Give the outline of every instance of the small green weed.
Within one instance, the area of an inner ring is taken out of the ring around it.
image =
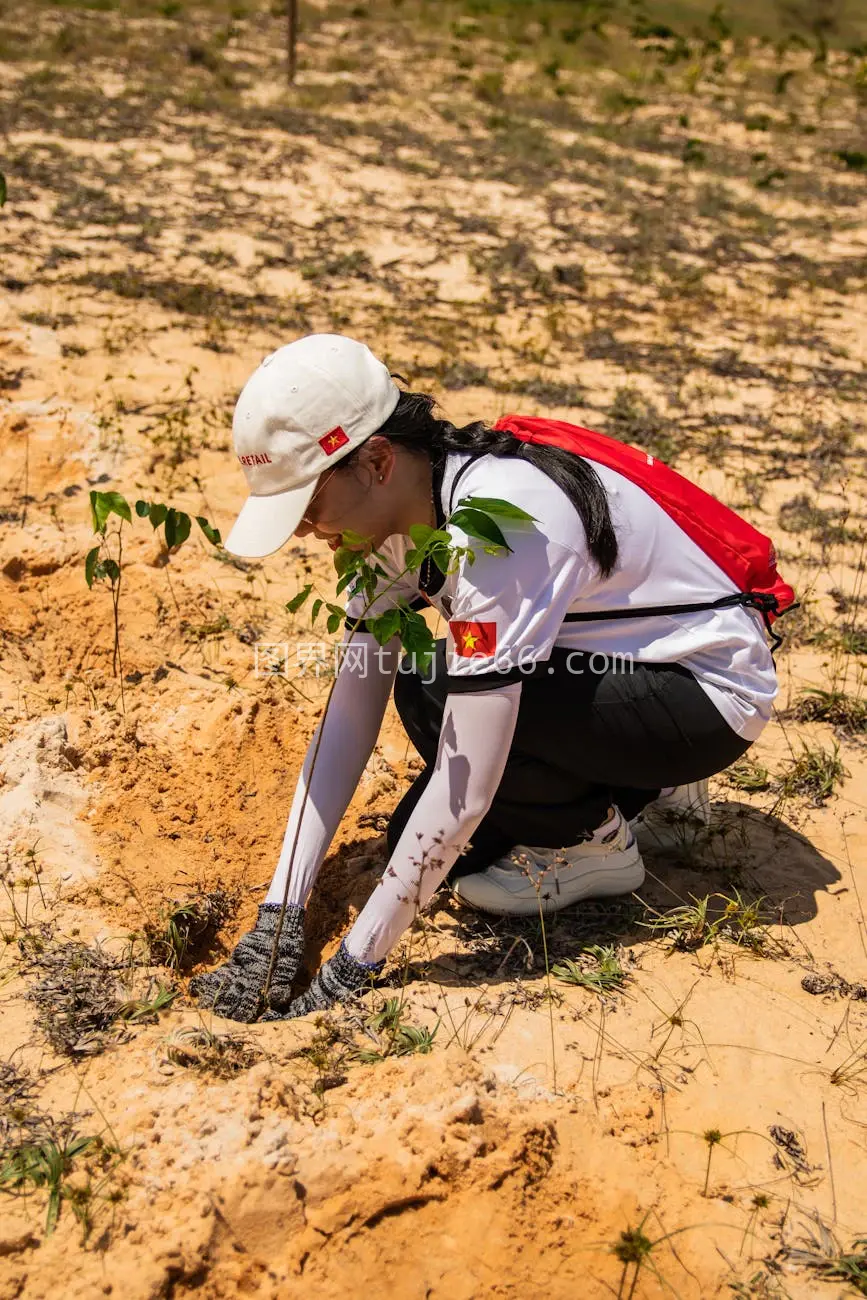
[[[807,493],[800,493],[781,506],[778,513],[778,521],[781,527],[789,532],[806,534],[811,540],[820,542],[825,547],[857,539],[854,533],[846,527],[847,511],[820,507]]]
[[[762,956],[784,955],[785,949],[781,941],[773,939],[768,930],[768,924],[772,918],[763,911],[764,897],[748,902],[736,889],[731,896],[718,893],[698,898],[691,895],[692,902],[638,923],[655,933],[661,934],[670,941],[673,950],[691,952],[708,945],[716,946],[722,939]]]
[[[366,1021],[365,1029],[376,1045],[375,1049],[361,1049],[358,1054],[358,1059],[367,1063],[383,1060],[391,1056],[404,1056],[414,1054],[429,1054],[432,1050],[439,1023],[432,1029],[415,1026],[403,1020],[403,1004],[401,998],[386,999],[382,1008]]]
[[[157,1018],[159,1012],[169,1007],[178,995],[178,989],[160,985],[153,997],[133,999],[121,1004],[116,1013],[116,1018],[132,1023],[147,1022]]]
[[[812,745],[800,740],[801,749],[799,754],[794,754],[787,765],[779,771],[774,784],[783,798],[800,795],[809,798],[817,806],[822,805],[849,774],[839,755],[839,747],[835,744],[831,750],[819,744]]]
[[[858,1046],[852,1049],[848,1055],[830,1074],[830,1082],[851,1092],[855,1092],[867,1083],[867,1040]]]
[[[847,735],[854,735],[867,731],[867,701],[839,690],[827,691],[816,688],[809,688],[801,696],[791,710],[791,715],[795,720],[803,722],[818,721],[827,722],[840,732]]]
[[[95,1137],[86,1137],[71,1133],[63,1138],[48,1136],[37,1142],[20,1144],[6,1153],[0,1166],[0,1190],[25,1195],[30,1191],[46,1188],[48,1192],[45,1232],[48,1236],[54,1231],[60,1214],[62,1200],[67,1193],[64,1183],[79,1157],[93,1148],[98,1141]]]
[[[655,1249],[687,1229],[677,1229],[652,1240],[644,1230],[649,1216],[648,1211],[637,1226],[623,1230],[616,1241],[610,1246],[610,1251],[623,1266],[617,1291],[617,1300],[633,1300],[642,1271],[648,1268],[660,1284],[667,1290],[673,1290],[664,1280],[653,1258]]]
[[[750,1209],[741,1241],[740,1253],[742,1256],[748,1239],[755,1240],[755,1229],[761,1212],[769,1208],[771,1203],[771,1198],[767,1193],[757,1192],[752,1195]]]
[[[640,1272],[651,1256],[654,1244],[643,1231],[644,1220],[637,1228],[628,1228],[621,1232],[618,1239],[611,1248],[613,1254],[623,1266],[618,1292],[618,1297],[626,1296],[626,1300],[631,1300],[635,1292]],[[633,1271],[628,1293],[624,1291],[630,1267]]]
[[[653,403],[634,387],[625,386],[617,389],[613,403],[608,409],[604,431],[622,441],[635,444],[658,458],[670,463],[675,461],[680,450],[680,441],[673,422],[659,412]]]
[[[219,887],[183,901],[175,902],[162,912],[157,920],[146,924],[143,933],[153,962],[174,969],[183,969],[198,959],[201,952],[211,944],[222,926],[235,912],[236,898],[225,889]]]
[[[146,926],[145,933],[148,940],[152,959],[171,968],[181,968],[189,943],[191,931],[199,922],[199,910],[197,904],[190,902],[175,907],[164,917],[161,928]]]
[[[702,1195],[706,1197],[708,1193],[709,1182],[713,1152],[716,1146],[721,1145],[723,1140],[723,1134],[719,1129],[713,1128],[705,1131],[702,1136],[708,1148],[708,1153],[704,1184],[702,1192]]]
[[[592,945],[585,948],[579,961],[567,959],[551,968],[551,973],[561,981],[583,987],[598,993],[612,992],[622,988],[628,977],[623,968],[615,946]]]
[[[757,793],[768,789],[770,785],[770,775],[768,769],[753,759],[745,756],[726,769],[725,778],[730,785],[739,790],[750,793]]]
[[[316,1071],[317,1077],[313,1087],[313,1094],[323,1103],[325,1091],[341,1086],[347,1079],[342,1066],[346,1053],[346,1046],[335,1024],[324,1017],[318,1017],[316,1023],[316,1034],[308,1046],[300,1050],[297,1055],[311,1064]]]
[[[193,643],[200,643],[220,637],[225,633],[231,630],[231,623],[229,618],[224,612],[213,619],[199,624],[193,624],[186,621],[181,622],[181,630],[186,641]]]
[[[856,150],[843,149],[835,152],[834,156],[844,163],[845,166],[851,170],[860,171],[867,171],[867,152]]]

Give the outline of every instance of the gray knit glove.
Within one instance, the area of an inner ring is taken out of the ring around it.
[[[335,1003],[347,1000],[354,994],[369,986],[373,977],[380,973],[385,964],[383,960],[370,964],[364,963],[353,957],[342,942],[338,952],[323,965],[306,992],[298,997],[284,1010],[271,1009],[262,1016],[262,1020],[293,1019],[306,1015],[314,1011],[323,1011]]]
[[[266,904],[259,906],[257,922],[253,930],[242,936],[227,962],[212,971],[195,977],[190,984],[190,990],[202,1003],[223,1017],[247,1023],[254,1021],[263,1005],[263,989],[269,967],[281,904]],[[296,905],[287,905],[280,934],[278,953],[268,997],[268,1006],[285,1010],[291,1002],[292,985],[301,963],[303,952],[304,909]]]

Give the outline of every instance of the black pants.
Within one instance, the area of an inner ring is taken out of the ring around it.
[[[661,788],[703,779],[734,763],[752,744],[732,731],[688,670],[679,665],[628,664],[555,647],[550,659],[522,677],[522,692],[516,728],[503,776],[490,808],[450,876],[480,871],[517,844],[556,848],[576,843],[605,820],[609,804],[616,804],[628,819],[658,795]],[[402,670],[395,682],[395,704],[409,736],[426,765],[393,813],[388,832],[388,848],[392,852],[433,771],[448,688],[444,642],[439,640],[433,669],[424,676]]]

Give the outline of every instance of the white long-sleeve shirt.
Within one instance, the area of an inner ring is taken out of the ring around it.
[[[444,516],[465,496],[498,497],[532,514],[536,523],[510,523],[504,527],[512,554],[488,555],[480,543],[472,543],[475,561],[463,560],[428,601],[448,622],[447,659],[450,688],[458,690],[502,684],[501,670],[548,659],[554,646],[651,663],[680,663],[689,670],[733,731],[751,741],[757,738],[770,718],[778,681],[759,612],[739,606],[686,614],[604,619],[605,611],[709,601],[737,592],[737,586],[649,494],[613,469],[593,464],[607,494],[618,543],[618,560],[614,572],[603,578],[589,552],[583,525],[568,496],[542,471],[523,460],[485,455],[470,463],[467,452],[448,455],[440,493]],[[369,612],[379,614],[400,598],[410,601],[419,594],[418,574],[407,574],[389,588]],[[410,538],[393,536],[381,548],[387,570],[401,575]],[[570,613],[595,613],[602,617],[590,622],[568,622]],[[352,618],[360,615],[364,601],[354,597],[347,606]],[[470,541],[459,528],[449,528],[459,546]]]

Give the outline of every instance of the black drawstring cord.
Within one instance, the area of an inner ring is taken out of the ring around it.
[[[800,607],[800,602],[795,602],[779,612],[777,598],[769,593],[744,593],[743,605],[758,609],[762,616],[766,629],[771,640],[771,653],[773,657],[783,642],[784,638],[774,631],[769,617],[769,613],[775,613],[777,618],[781,617],[795,609]]]
[[[698,602],[680,605],[642,606],[628,609],[570,613],[565,615],[564,622],[581,622],[701,612],[740,606],[756,609],[761,615],[771,641],[771,651],[772,657],[784,640],[773,629],[769,617],[772,613],[779,617],[791,610],[799,607],[797,602],[778,612],[778,598],[769,592],[737,592],[710,602]]]

